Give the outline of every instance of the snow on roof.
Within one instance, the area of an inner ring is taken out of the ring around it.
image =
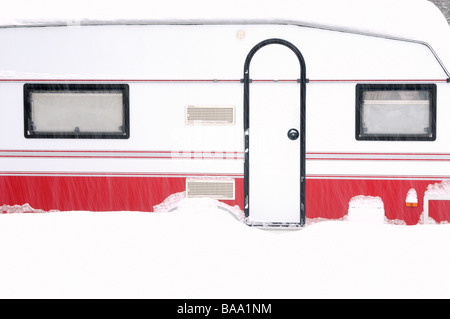
[[[425,0],[224,0],[126,0],[69,0],[65,1],[55,0],[3,0],[0,4],[0,27],[51,26],[59,25],[120,24],[177,23],[181,24],[260,23],[293,24],[328,28],[356,32],[366,32],[418,40],[429,43],[437,52],[439,56],[444,55],[444,64],[450,64],[450,45],[444,44],[450,37],[450,28],[444,16],[434,4]]]
[[[397,35],[412,35],[419,34],[431,24],[435,27],[444,25],[448,26],[445,19],[437,7],[429,1],[421,0],[265,0],[224,0],[220,1],[202,0],[170,0],[154,1],[132,0],[125,1],[111,0],[71,0],[67,1],[53,0],[7,0],[0,3],[0,26],[16,26],[93,23],[104,22],[110,23],[114,22],[171,21],[186,22],[249,21],[282,21],[335,27],[383,33],[393,33]]]

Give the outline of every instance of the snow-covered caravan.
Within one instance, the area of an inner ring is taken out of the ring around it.
[[[3,13],[0,30],[0,168],[0,204],[28,204],[37,209],[106,211],[121,210],[151,211],[171,195],[183,193],[188,197],[208,196],[241,208],[249,225],[278,226],[303,226],[306,218],[341,218],[347,214],[351,199],[362,195],[382,198],[386,219],[418,224],[425,201],[427,216],[438,221],[450,219],[450,198],[445,196],[445,181],[450,178],[450,75],[446,67],[450,62],[450,29],[440,11],[428,1],[348,1],[278,1],[263,5],[261,1],[214,3],[205,1],[165,2],[151,10],[128,6],[109,16],[108,9],[83,11],[84,16],[68,10],[40,16],[32,10],[23,18],[20,10]],[[436,197],[425,196],[429,185],[444,190]]]

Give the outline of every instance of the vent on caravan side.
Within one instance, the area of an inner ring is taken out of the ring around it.
[[[190,105],[186,107],[186,124],[235,124],[235,106],[200,106]]]
[[[219,200],[235,200],[235,183],[234,179],[219,180],[215,179],[186,179],[186,197],[191,198],[208,197]]]

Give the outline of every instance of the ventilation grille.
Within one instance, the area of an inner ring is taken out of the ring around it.
[[[234,110],[234,106],[187,106],[186,111],[186,123],[189,124],[234,124],[235,121],[234,116],[235,112]]]
[[[188,179],[186,182],[186,195],[188,198],[209,197],[214,199],[223,200],[235,200],[235,180],[197,180],[199,179],[191,180]]]

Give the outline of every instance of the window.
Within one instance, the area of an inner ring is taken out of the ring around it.
[[[90,138],[125,139],[129,137],[129,102],[128,85],[124,84],[24,84],[24,112],[25,138]]]
[[[356,87],[356,140],[391,140],[414,141],[434,141],[436,138],[436,84],[358,84]]]

